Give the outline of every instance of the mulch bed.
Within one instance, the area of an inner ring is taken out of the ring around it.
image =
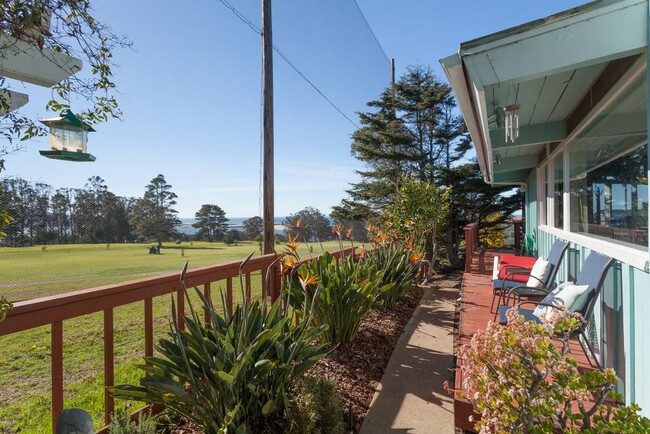
[[[373,309],[362,322],[357,336],[351,344],[341,344],[325,358],[320,361],[307,372],[308,375],[329,380],[335,384],[341,395],[346,428],[350,431],[358,432],[368,411],[371,401],[398,340],[424,293],[424,287],[414,286],[411,291],[395,303],[392,309],[388,310]],[[181,422],[180,426],[168,430],[173,434],[201,434],[191,423]]]
[[[422,297],[424,289],[415,285],[410,292],[397,302],[391,310],[372,310],[362,322],[357,336],[351,344],[341,344],[330,354],[309,370],[306,374],[325,379],[335,383],[341,395],[346,426],[348,430],[358,432],[368,411],[371,401],[398,340],[405,326]]]

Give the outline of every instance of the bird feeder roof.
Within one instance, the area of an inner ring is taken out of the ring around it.
[[[50,118],[46,119],[42,119],[39,121],[48,126],[60,127],[71,126],[90,132],[95,132],[95,130],[88,124],[80,120],[72,111],[68,109],[64,109],[58,117]]]

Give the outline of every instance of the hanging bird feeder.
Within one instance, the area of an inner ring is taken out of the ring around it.
[[[87,133],[96,131],[90,125],[85,123],[75,116],[71,110],[66,109],[61,112],[59,117],[39,120],[49,127],[49,131],[50,150],[42,150],[38,153],[48,158],[78,162],[90,162],[95,161],[95,157],[87,152]]]

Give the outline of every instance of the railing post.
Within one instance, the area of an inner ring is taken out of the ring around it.
[[[145,357],[153,356],[153,351],[154,347],[153,342],[153,307],[152,298],[148,298],[144,300],[144,327],[145,349]]]
[[[104,420],[105,426],[110,423],[112,414],[114,410],[114,400],[107,388],[114,385],[114,340],[113,317],[113,309],[106,309],[104,312],[104,399],[105,405]]]
[[[61,320],[51,324],[51,350],[52,364],[51,368],[52,386],[52,432],[56,432],[57,419],[63,410],[63,326]]]
[[[210,307],[212,307],[211,290],[211,284],[212,283],[208,282],[204,284],[204,296],[208,302]],[[204,315],[204,320],[206,325],[210,324],[211,320],[210,314],[208,310],[206,308]]]
[[[233,313],[233,290],[232,277],[231,279],[230,277],[226,279],[226,298],[227,310],[229,317],[232,317]]]
[[[522,222],[520,221],[515,221],[514,224],[514,245],[515,251],[519,252],[521,249]]]
[[[474,234],[472,229],[472,225],[468,225],[464,227],[465,245],[466,243],[465,256],[465,272],[467,273],[471,272],[471,268],[473,256],[474,244]]]

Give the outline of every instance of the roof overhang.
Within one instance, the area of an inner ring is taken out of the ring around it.
[[[0,57],[0,75],[14,79],[46,87],[50,87],[64,80],[82,69],[82,61],[78,59],[48,48],[42,49],[28,42],[0,33],[0,46],[2,50]]]
[[[546,144],[565,140],[569,132],[567,118],[580,102],[589,88],[610,62],[645,52],[648,42],[648,0],[604,0],[594,2],[548,17],[461,44],[459,52],[440,61],[454,91],[461,112],[475,146],[478,160],[485,181],[492,184],[521,184],[535,164],[535,159]],[[520,121],[520,135],[514,143],[505,142],[504,130],[494,126],[495,109],[516,102],[522,106]],[[501,161],[495,174],[494,159]]]

